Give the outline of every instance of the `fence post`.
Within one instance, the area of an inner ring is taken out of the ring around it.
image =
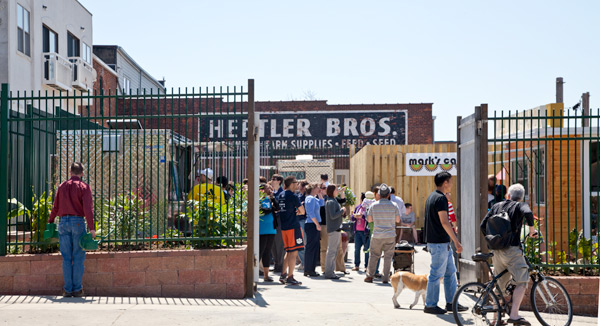
[[[461,124],[462,116],[457,116],[457,136],[456,147],[457,163],[455,168],[457,172],[456,181],[456,198],[454,206],[455,213],[458,217],[458,224],[459,230],[462,230],[463,224],[462,226],[461,203],[461,182],[460,163],[461,151],[460,147],[461,141],[461,131],[459,127]],[[461,232],[458,232],[457,237],[458,235],[459,242],[463,243],[462,242]],[[459,268],[458,266],[455,267]],[[460,253],[459,256],[460,259]]]
[[[0,241],[0,256],[5,256],[7,252],[7,212],[8,204],[7,206],[8,186],[8,161],[3,158],[0,162]],[[0,157],[4,158],[8,157],[8,127],[9,111],[8,100],[9,84],[2,84],[0,100]]]
[[[248,188],[248,192],[247,197],[248,201],[247,238],[247,259],[246,282],[246,297],[253,297],[258,279],[258,250],[259,238],[258,234],[259,228],[259,203],[258,174],[260,163],[260,155],[258,119],[255,113],[254,92],[254,79],[248,79],[248,131],[247,135],[248,147],[248,162],[247,166]]]
[[[479,218],[475,220],[480,224],[487,213],[488,176],[488,169],[489,171],[488,161],[488,108],[487,104],[481,104],[476,111],[477,135],[477,140],[479,155],[479,169],[480,173],[479,177],[480,195],[479,212],[478,210]],[[482,264],[478,264],[477,266],[480,277],[480,281],[484,283],[488,281],[489,279],[488,271],[482,267]],[[481,232],[478,232],[480,240],[479,242],[481,252],[488,253],[488,249],[485,238]]]

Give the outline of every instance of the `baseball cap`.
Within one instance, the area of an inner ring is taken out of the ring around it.
[[[374,199],[375,197],[374,193],[370,191],[367,191],[365,194],[365,198],[368,199]]]
[[[390,187],[384,183],[379,186],[379,193],[381,197],[387,197],[390,193]]]
[[[213,170],[209,168],[199,171],[201,175],[205,175],[208,179],[213,179]]]

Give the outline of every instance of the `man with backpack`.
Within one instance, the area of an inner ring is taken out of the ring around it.
[[[520,243],[520,233],[524,219],[529,227],[529,237],[538,237],[535,230],[533,213],[527,204],[522,202],[524,197],[525,190],[521,184],[514,184],[508,188],[508,200],[495,204],[490,210],[482,222],[480,228],[485,236],[488,247],[495,251],[492,259],[494,267],[494,273],[498,274],[506,269],[510,272],[499,279],[498,284],[502,290],[506,289],[511,275],[516,285],[513,294],[509,322],[515,325],[531,325],[528,321],[519,316],[519,309],[529,281],[529,272]]]

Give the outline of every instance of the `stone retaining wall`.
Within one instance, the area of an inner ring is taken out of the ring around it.
[[[232,249],[220,249],[169,251],[96,252],[89,252],[86,256],[83,284],[86,295],[113,296],[224,298],[237,299],[245,296],[246,247]],[[36,255],[11,255],[0,258],[0,294],[41,295],[60,295],[64,284],[62,274],[62,257],[58,254],[40,254]]]

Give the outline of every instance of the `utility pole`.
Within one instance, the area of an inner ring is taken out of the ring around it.
[[[589,101],[590,93],[588,92],[582,94],[582,102],[583,112],[583,116],[586,117],[590,115],[590,109],[589,105],[590,105]],[[583,121],[583,127],[589,127],[589,118],[584,118]]]
[[[563,98],[563,83],[564,85],[563,78],[561,77],[557,77],[556,80],[556,103],[564,103]]]

